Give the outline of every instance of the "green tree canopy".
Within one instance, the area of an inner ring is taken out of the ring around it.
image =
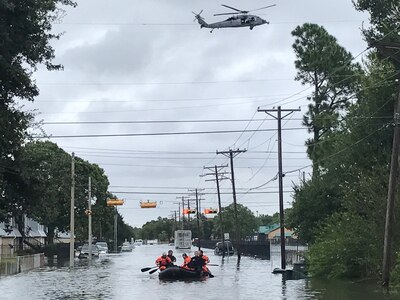
[[[258,227],[258,223],[256,218],[250,209],[241,204],[237,204],[237,215],[238,223],[235,222],[235,217],[234,204],[230,204],[229,206],[223,208],[222,212],[218,213],[222,213],[223,223],[223,227],[224,231],[230,234],[231,239],[234,239],[236,236],[236,226],[238,225],[240,228],[240,238],[243,238],[247,236],[252,236],[257,231]],[[214,220],[213,232],[215,237],[220,237],[220,222],[218,217],[216,217],[212,220]]]
[[[307,23],[297,27],[291,34],[296,38],[293,47],[296,57],[295,64],[297,71],[296,80],[300,81],[303,85],[310,85],[313,89],[312,96],[308,99],[311,101],[308,112],[305,114],[303,124],[313,133],[313,137],[307,141],[309,158],[313,161],[313,176],[319,175],[319,168],[321,164],[318,160],[324,155],[325,147],[321,142],[329,133],[338,129],[340,124],[338,120],[344,109],[350,105],[358,86],[358,76],[361,72],[358,64],[352,62],[353,58],[351,54],[338,44],[336,38],[329,34],[322,26]]]
[[[75,6],[75,2],[68,0],[1,0],[0,5],[0,137],[0,220],[4,220],[7,216],[9,205],[15,197],[15,191],[19,189],[18,181],[15,176],[16,169],[15,156],[28,136],[27,130],[33,119],[32,113],[22,111],[15,100],[26,100],[33,101],[40,91],[31,76],[39,64],[45,64],[50,71],[60,69],[61,65],[53,64],[54,50],[49,42],[54,39],[58,39],[61,35],[51,33],[52,22],[61,17],[61,5]]]

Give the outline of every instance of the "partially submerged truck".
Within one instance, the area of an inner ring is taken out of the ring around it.
[[[176,249],[190,249],[192,244],[192,234],[191,230],[177,230],[175,231],[175,235],[174,244]]]

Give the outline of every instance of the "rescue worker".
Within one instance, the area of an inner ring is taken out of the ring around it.
[[[155,263],[159,268],[160,271],[164,270],[172,264],[171,260],[164,251],[160,257],[159,256],[155,262]]]
[[[182,268],[189,269],[188,264],[190,263],[191,259],[192,258],[185,253],[182,254],[183,260],[183,264],[181,266]]]
[[[203,271],[209,273],[207,274],[211,274],[207,266],[206,266],[210,261],[208,257],[209,256],[204,255],[203,250],[199,250],[199,257],[201,257],[204,262],[203,266],[202,264],[202,269]]]
[[[201,271],[203,266],[205,263],[205,262],[202,257],[199,256],[199,252],[195,250],[194,255],[191,259],[192,260],[188,263],[188,267],[193,270],[197,271]]]
[[[176,262],[176,258],[173,254],[173,252],[174,251],[170,250],[169,249],[167,257],[168,256],[171,260],[171,265]]]

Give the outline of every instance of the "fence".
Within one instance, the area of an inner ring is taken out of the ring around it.
[[[269,241],[263,240],[265,241],[240,241],[239,245],[241,254],[265,259],[270,259],[270,246]],[[201,239],[200,244],[202,248],[215,249],[216,245],[216,243],[222,241],[220,240],[202,240]],[[231,241],[234,247],[236,248],[236,242],[232,241]],[[194,245],[197,246],[196,242]]]
[[[44,253],[37,254],[22,256],[18,256],[3,258],[0,259],[0,276],[10,275],[15,274],[42,267],[44,266],[44,255]]]

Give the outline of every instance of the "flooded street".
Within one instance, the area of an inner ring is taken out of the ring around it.
[[[282,281],[281,275],[275,275],[271,273],[274,267],[279,267],[279,257],[273,257],[271,261],[242,257],[240,267],[236,266],[236,257],[231,257],[222,262],[221,257],[214,256],[211,250],[205,249],[205,254],[209,256],[212,263],[220,266],[209,266],[215,278],[207,278],[201,281],[185,281],[165,282],[158,280],[158,273],[150,274],[139,270],[144,267],[152,267],[158,255],[170,248],[166,245],[136,247],[131,253],[109,254],[95,260],[89,265],[87,261],[75,260],[76,266],[71,270],[67,267],[49,267],[12,276],[0,278],[1,299],[119,299],[218,299],[222,298],[227,299],[337,299],[397,299],[398,295],[384,296],[378,285],[344,284],[324,283],[319,281],[303,280]],[[184,251],[173,251],[180,265],[182,260],[181,255]]]

